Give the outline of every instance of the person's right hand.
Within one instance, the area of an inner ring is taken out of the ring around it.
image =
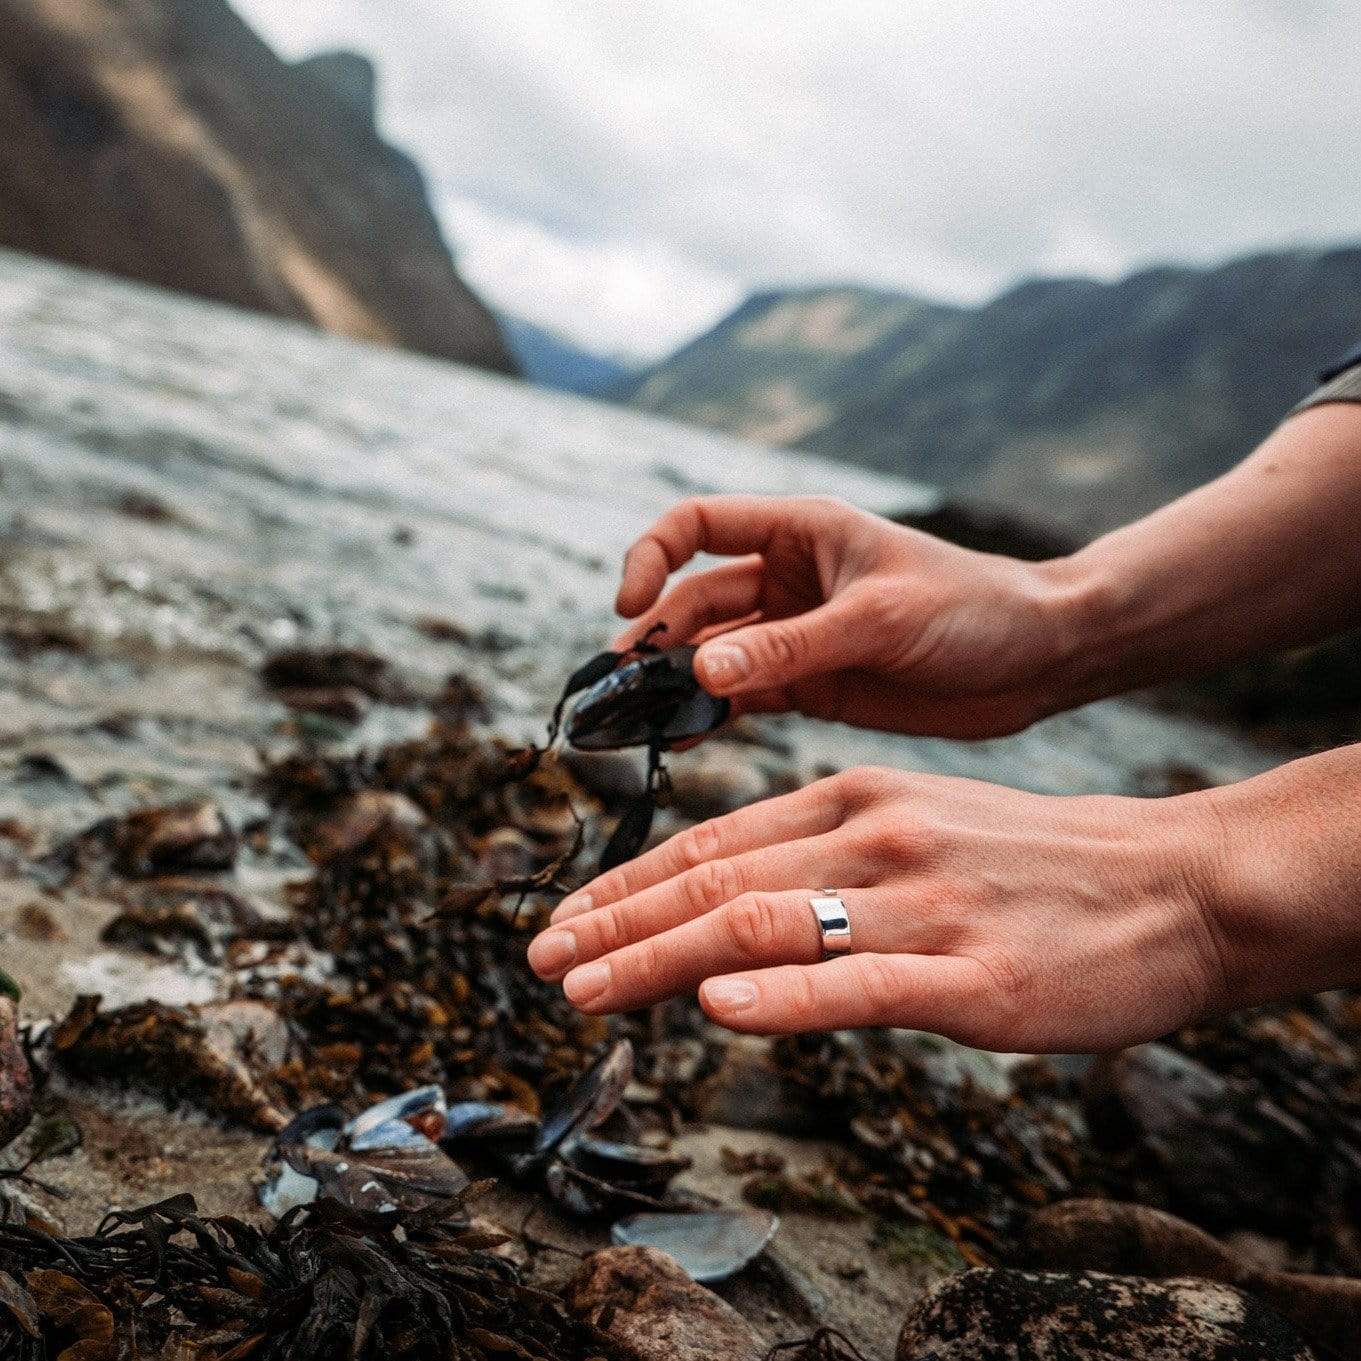
[[[972,739],[1006,734],[1079,701],[1066,676],[1081,644],[1072,620],[1077,594],[1066,580],[1064,560],[1038,564],[967,550],[829,499],[713,496],[684,500],[657,521],[628,551],[617,601],[618,613],[635,622],[614,644],[622,649],[664,621],[667,645],[699,641],[695,672],[708,691],[732,698],[736,713],[788,711],[889,731]],[[668,577],[701,551],[739,559],[687,576],[663,594]]]

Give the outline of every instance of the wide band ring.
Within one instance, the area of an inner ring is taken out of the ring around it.
[[[848,911],[839,891],[834,889],[823,889],[820,896],[812,897],[809,901],[819,929],[824,958],[851,949],[851,926]]]

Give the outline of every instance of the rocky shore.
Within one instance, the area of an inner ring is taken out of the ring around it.
[[[565,674],[606,639],[616,560],[632,534],[688,490],[833,491],[880,511],[929,513],[934,497],[910,484],[755,447],[268,319],[0,252],[0,963],[16,983],[35,1082],[32,1119],[7,1150],[0,1266],[26,1282],[3,1306],[38,1329],[73,1295],[33,1225],[72,1239],[66,1275],[111,1317],[103,1242],[83,1245],[105,1215],[192,1193],[198,1216],[235,1216],[254,1227],[234,1291],[285,1241],[256,1197],[277,1131],[301,1109],[337,1100],[348,1115],[412,1085],[546,1119],[607,1044],[630,1040],[635,1067],[599,1127],[665,1176],[646,1197],[678,1208],[759,1208],[781,1216],[766,1252],[710,1291],[642,1247],[609,1247],[609,1228],[642,1172],[578,1178],[454,1148],[459,1164],[496,1180],[472,1205],[478,1231],[416,1230],[403,1247],[349,1220],[306,1223],[452,1290],[432,1261],[466,1265],[481,1355],[583,1355],[725,1355],[876,1358],[911,1357],[1328,1357],[1354,1303],[1338,1278],[1361,1270],[1353,1227],[1361,1110],[1356,1003],[1339,997],[1182,1035],[1102,1064],[1019,1065],[911,1035],[829,1037],[772,1047],[729,1042],[680,1006],[597,1030],[579,1023],[518,962],[543,894],[490,894],[488,884],[578,878],[637,776],[625,762],[517,769],[515,751],[537,740]],[[1189,779],[1228,781],[1269,765],[1269,756],[1210,726],[1112,702],[982,745],[888,739],[789,721],[745,725],[675,762],[676,796],[657,833],[858,761],[949,771],[1046,790],[1167,793]],[[171,1234],[186,1270],[209,1273],[178,1201],[157,1218],[121,1221],[120,1260],[135,1295],[149,1232]],[[179,1324],[138,1305],[188,1355],[225,1356],[174,1331],[197,1309],[221,1331],[286,1324],[212,1293],[177,1303]],[[1038,1322],[1067,1311],[1091,1345],[1076,1353]],[[29,1098],[0,1088],[0,1107],[18,1113]],[[373,1309],[424,1309],[394,1294]]]

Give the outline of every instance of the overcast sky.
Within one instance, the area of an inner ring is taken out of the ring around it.
[[[1360,238],[1356,152],[1361,137],[1361,4],[1354,0],[553,0],[233,0],[285,56],[341,45],[365,51],[379,63],[382,130],[421,161],[465,277],[491,301],[602,351],[649,358],[692,336],[758,285],[848,280],[977,301],[1029,273],[1082,272],[1108,277],[1152,261],[1210,261],[1247,250]]]

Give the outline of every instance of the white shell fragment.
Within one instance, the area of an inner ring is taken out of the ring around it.
[[[619,1220],[612,1226],[611,1237],[618,1246],[650,1246],[671,1256],[692,1280],[703,1283],[726,1279],[742,1269],[763,1251],[778,1228],[779,1219],[773,1212],[754,1210],[717,1210],[692,1213],[638,1213]]]

